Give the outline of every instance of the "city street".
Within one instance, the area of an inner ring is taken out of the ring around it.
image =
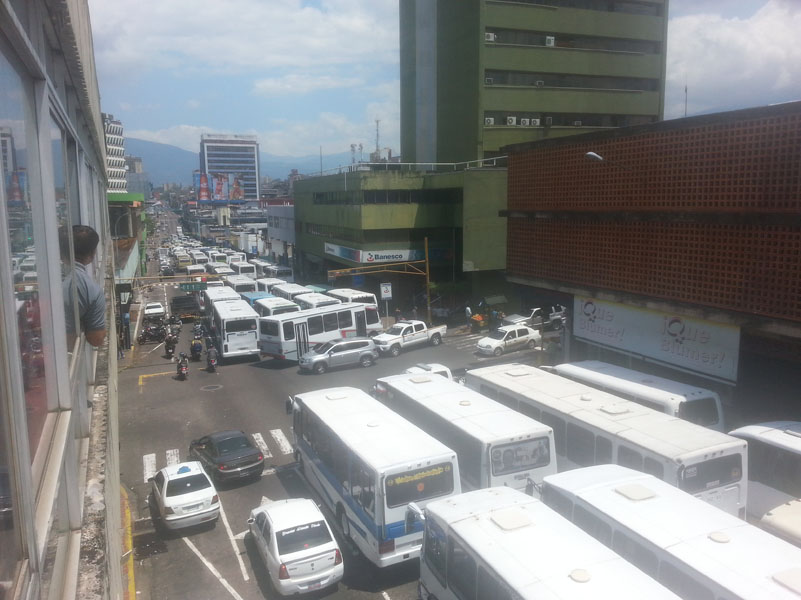
[[[499,358],[480,358],[474,353],[479,334],[467,334],[462,326],[450,332],[440,347],[423,347],[405,352],[396,358],[383,357],[370,368],[354,368],[317,375],[300,374],[296,364],[277,360],[239,361],[220,365],[216,373],[205,372],[205,361],[191,363],[188,381],[177,380],[175,363],[164,357],[164,344],[148,343],[127,353],[120,376],[120,447],[122,481],[129,494],[133,520],[134,550],[137,597],[144,599],[191,598],[250,598],[276,597],[257,551],[244,540],[249,511],[264,501],[292,497],[316,497],[293,466],[291,420],[285,413],[285,401],[289,395],[324,387],[353,386],[369,391],[376,378],[397,373],[419,362],[440,362],[454,369],[470,368],[489,362],[536,362],[536,351],[521,351]],[[265,471],[260,480],[239,485],[218,485],[223,510],[216,527],[166,534],[154,529],[147,503],[148,479],[161,467],[187,459],[190,440],[224,429],[240,429],[253,436],[265,455]],[[380,572],[342,543],[346,576],[336,589],[323,591],[316,597],[416,599],[417,562]],[[168,303],[170,296],[184,293],[171,284],[154,284],[142,300]],[[191,324],[184,324],[177,352],[188,352]]]

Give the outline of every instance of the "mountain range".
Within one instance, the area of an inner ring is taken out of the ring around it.
[[[199,154],[175,146],[132,138],[125,138],[125,154],[142,158],[143,168],[151,183],[156,187],[166,183],[176,183],[188,186],[192,186],[192,173],[199,168]],[[281,156],[260,153],[260,170],[262,176],[268,176],[273,179],[286,179],[292,169],[297,169],[302,175],[320,172],[320,155],[311,155],[299,157]],[[326,170],[350,164],[351,159],[350,151],[336,154],[322,155],[322,168]]]

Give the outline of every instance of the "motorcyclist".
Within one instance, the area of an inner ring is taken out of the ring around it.
[[[218,359],[218,353],[216,348],[214,345],[210,345],[210,347],[206,350],[207,358],[207,369],[212,370],[216,368],[216,363]]]
[[[190,350],[193,360],[199,360],[203,349],[203,344],[200,337],[195,337],[190,344]]]
[[[177,373],[179,377],[183,375],[183,371],[185,368],[188,373],[188,359],[186,353],[182,352],[180,354],[180,358],[177,364]]]
[[[172,356],[178,341],[177,336],[169,332],[165,339],[165,349],[168,355]]]

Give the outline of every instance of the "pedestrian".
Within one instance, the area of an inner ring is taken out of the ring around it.
[[[396,307],[395,311],[394,312],[395,321],[396,323],[402,320],[402,315],[401,311],[399,307]]]
[[[413,320],[417,320],[418,318],[418,311],[417,306],[414,306],[412,310],[412,318]]]
[[[466,326],[469,328],[471,324],[472,315],[472,311],[470,306],[466,304],[465,311]]]
[[[83,331],[88,343],[96,347],[102,345],[106,336],[105,310],[106,306],[103,288],[94,279],[87,270],[87,266],[93,262],[100,239],[96,231],[91,227],[84,225],[74,225],[73,230],[73,252],[75,261],[73,267],[72,278],[68,278],[64,283],[66,291],[66,317],[68,334],[72,339]],[[78,317],[79,321],[76,325],[72,312],[73,308],[70,299],[72,295],[71,288],[73,284],[78,303]],[[68,240],[62,230],[61,235],[63,241]]]
[[[498,318],[498,312],[496,309],[492,309],[491,313],[490,314],[490,326],[494,328],[497,324]]]

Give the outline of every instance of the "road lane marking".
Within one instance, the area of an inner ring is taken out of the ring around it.
[[[385,600],[391,600],[390,597],[386,591],[382,591],[382,596],[384,599]]]
[[[276,443],[277,443],[282,454],[291,454],[293,451],[292,446],[289,441],[284,434],[281,429],[275,429],[270,431],[270,433]]]
[[[142,456],[143,462],[144,482],[147,483],[151,477],[155,476],[156,470],[156,457],[155,453],[151,453]]]
[[[164,342],[160,343],[152,349],[147,353],[149,355],[154,351],[160,348],[163,344],[163,343]]]
[[[170,372],[165,372],[148,374],[144,374],[139,376],[138,384],[139,386],[139,395],[143,394],[144,379],[152,377],[167,375],[171,375],[175,373],[174,371],[168,371]]]
[[[171,449],[166,451],[166,455],[167,465],[169,466],[177,464],[180,462],[180,453],[179,449]]]
[[[263,470],[261,477],[262,475],[262,477],[275,474],[276,473],[276,469],[272,467],[271,468],[267,468]]]
[[[235,535],[234,538],[238,540],[243,539],[247,534],[249,530],[245,530]]]
[[[231,595],[231,596],[237,600],[244,600],[211,563],[211,562],[207,560],[187,537],[182,537],[183,540],[192,551],[227,590]]]
[[[271,454],[267,445],[261,434],[262,433],[253,433],[252,436],[257,446],[262,453],[265,459],[272,458],[272,454]]]
[[[221,517],[235,555],[239,563],[242,575],[245,581],[249,581],[249,577],[245,568],[245,566],[237,546],[236,540],[232,531],[223,507],[222,502],[220,502],[220,515]]]

